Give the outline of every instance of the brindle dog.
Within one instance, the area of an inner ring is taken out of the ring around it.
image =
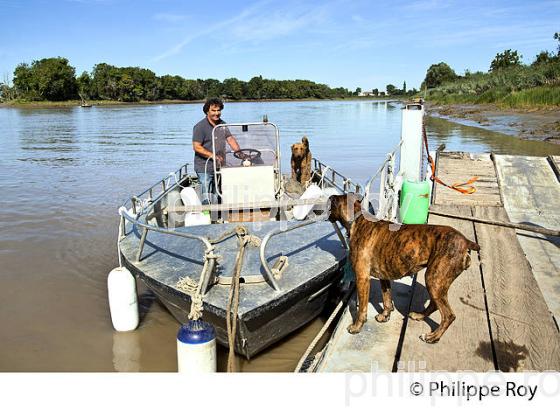
[[[381,286],[384,311],[375,317],[378,322],[387,322],[394,308],[392,300],[390,281],[414,274],[426,266],[425,281],[427,290],[430,296],[429,305],[421,312],[410,312],[409,317],[414,320],[422,320],[439,309],[441,316],[441,322],[438,328],[428,334],[419,337],[427,343],[437,343],[454,320],[455,316],[448,302],[447,295],[451,285],[461,272],[470,266],[470,250],[480,251],[479,245],[469,240],[452,227],[436,225],[396,225],[388,221],[378,220],[371,215],[367,218],[362,214],[360,197],[355,194],[330,196],[330,222],[340,221],[350,236],[350,259],[355,275],[359,306],[358,316],[353,324],[348,327],[350,334],[359,333],[366,320],[370,288],[370,276],[378,278]]]

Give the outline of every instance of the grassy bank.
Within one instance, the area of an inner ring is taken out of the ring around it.
[[[467,74],[456,79],[429,90],[426,97],[428,101],[438,104],[485,104],[490,103],[507,108],[537,108],[560,107],[560,61],[554,61],[537,65],[512,67],[507,69],[497,70],[496,72]]]
[[[489,90],[479,95],[473,94],[455,94],[431,93],[427,99],[429,101],[436,104],[484,104],[491,103],[503,108],[518,108],[522,109],[539,108],[556,108],[560,107],[560,87],[535,87],[535,88],[517,91]]]

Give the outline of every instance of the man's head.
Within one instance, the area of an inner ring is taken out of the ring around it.
[[[208,119],[211,123],[217,124],[220,119],[222,110],[224,106],[223,101],[218,98],[208,98],[203,107],[203,111],[206,115]]]

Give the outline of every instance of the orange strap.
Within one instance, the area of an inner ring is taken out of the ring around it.
[[[472,177],[467,181],[463,183],[456,183],[449,185],[444,182],[438,177],[436,175],[436,168],[435,163],[429,152],[427,136],[425,126],[423,122],[422,132],[428,161],[431,167],[432,174],[430,179],[444,186],[454,190],[463,194],[472,194],[476,192],[476,188],[472,185],[478,178],[478,176]]]

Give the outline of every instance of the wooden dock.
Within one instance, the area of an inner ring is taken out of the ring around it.
[[[393,282],[394,311],[388,323],[377,323],[373,316],[382,310],[379,281],[371,280],[372,289],[367,322],[359,335],[351,335],[345,330],[355,316],[356,304],[354,297],[346,309],[329,342],[316,359],[309,371],[323,372],[378,371],[531,371],[560,370],[560,335],[556,318],[560,320],[560,238],[497,226],[430,214],[429,223],[453,226],[481,246],[481,252],[471,252],[471,266],[456,279],[449,291],[449,301],[457,317],[438,344],[430,345],[420,340],[419,336],[434,329],[440,322],[439,311],[420,323],[407,319],[408,312],[422,310],[428,301],[423,272],[414,277]],[[436,174],[444,181],[450,183],[465,181],[477,175],[476,192],[471,195],[464,195],[439,185],[434,186],[430,211],[498,221],[521,223],[556,230],[560,229],[560,208],[559,157],[529,157],[445,152],[438,154]]]

